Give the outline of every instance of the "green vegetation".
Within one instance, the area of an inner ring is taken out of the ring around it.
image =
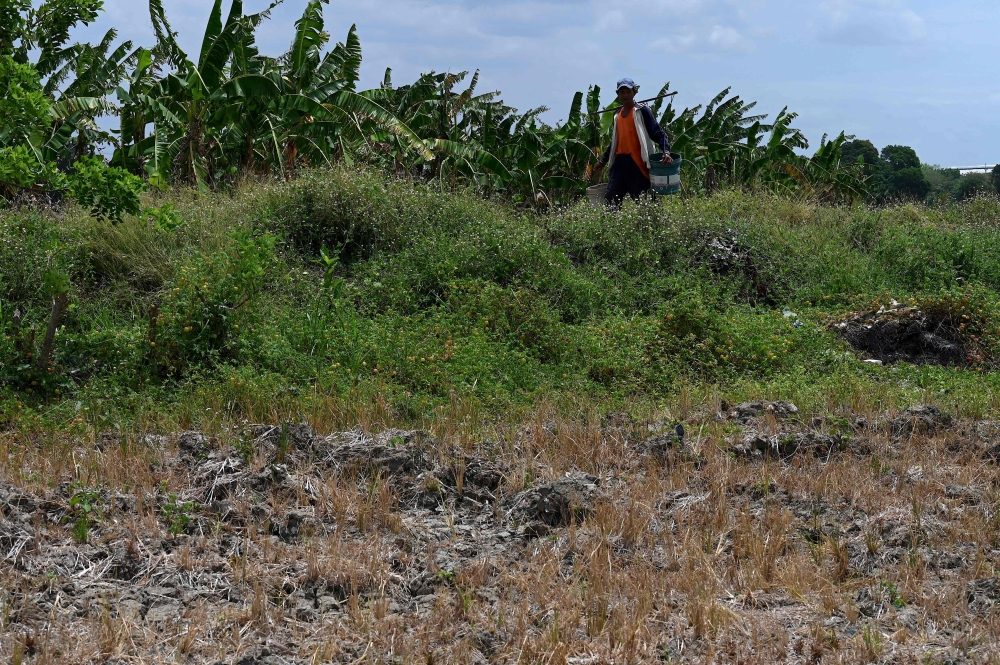
[[[185,530],[192,520],[192,515],[196,513],[199,507],[196,503],[180,501],[176,494],[170,494],[161,509],[161,516],[168,526],[167,532],[171,535],[176,535],[183,534]]]
[[[787,108],[768,123],[729,89],[693,110],[653,104],[684,160],[685,193],[611,209],[579,200],[609,129],[597,86],[575,96],[567,120],[554,128],[477,90],[478,75],[428,73],[411,85],[356,91],[361,52],[356,32],[328,50],[321,0],[308,0],[287,54],[267,59],[254,47],[254,33],[269,16],[216,1],[198,54],[182,52],[159,0],[149,0],[156,45],[68,44],[69,29],[98,15],[101,0],[0,0],[0,432],[11,593],[0,593],[0,621],[13,637],[0,645],[11,662],[109,661],[138,657],[215,660],[224,652],[307,660],[386,658],[396,662],[566,662],[585,652],[609,662],[693,660],[737,652],[752,630],[756,660],[877,661],[886,653],[987,653],[998,527],[990,483],[1000,405],[1000,202],[1000,169],[987,180],[926,166],[911,148],[825,137],[812,157]],[[773,603],[794,598],[797,620],[783,635],[753,621]],[[722,416],[730,401],[793,400],[763,406],[749,423]],[[111,114],[121,122],[109,133],[96,121]],[[918,628],[947,625],[950,641]]]
[[[216,0],[197,55],[182,51],[159,0],[149,2],[156,45],[137,49],[110,30],[99,44],[68,44],[68,30],[98,16],[100,1],[49,0],[38,5],[4,2],[0,54],[0,197],[15,205],[0,216],[0,373],[5,418],[199,420],[222,409],[234,418],[387,398],[404,418],[420,418],[453,399],[470,400],[492,413],[545,399],[653,400],[688,389],[795,395],[805,405],[831,390],[889,400],[915,390],[969,395],[968,409],[990,404],[1000,272],[995,227],[1000,208],[975,180],[948,181],[905,146],[876,147],[841,134],[804,158],[808,143],[785,108],[770,122],[727,89],[703,107],[652,106],[684,158],[686,196],[615,212],[591,209],[578,202],[610,129],[598,86],[575,96],[566,121],[552,128],[538,119],[544,108],[517,113],[494,92],[477,93],[478,75],[430,73],[397,88],[389,71],[378,90],[356,91],[362,48],[355,30],[329,49],[321,0],[307,2],[287,53],[275,59],[259,55],[253,38],[269,12],[246,15],[237,0],[226,16]],[[961,329],[972,368],[877,368],[862,364],[827,326],[850,313],[895,300],[915,302]],[[879,205],[934,197],[936,208],[905,204],[878,210],[857,203],[866,196]],[[96,122],[107,115],[119,117],[119,128],[107,133]]]
[[[125,217],[117,226],[95,219],[82,210],[9,212],[0,217],[0,363],[5,417],[99,422],[153,418],[174,422],[270,413],[306,413],[332,405],[385,398],[407,418],[420,419],[457,397],[493,414],[545,400],[658,401],[683,390],[719,390],[730,396],[781,395],[819,407],[831,392],[845,400],[906,401],[924,393],[974,411],[992,409],[1000,287],[1000,206],[986,199],[940,207],[844,208],[727,190],[711,198],[675,198],[614,212],[579,204],[540,215],[501,203],[356,168],[309,171],[291,182],[247,185],[232,198],[186,191],[156,196],[146,204],[155,214]],[[876,309],[894,298],[957,322],[977,356],[971,368],[875,367],[862,363],[827,325],[854,311]],[[42,338],[61,296],[64,303],[48,351]]]
[[[59,199],[64,191],[99,215],[117,221],[123,212],[135,214],[136,194],[147,183],[155,188],[183,184],[203,191],[233,188],[242,178],[290,175],[303,168],[362,163],[458,189],[468,188],[537,209],[574,201],[594,177],[593,167],[607,141],[613,114],[604,114],[599,86],[575,94],[564,122],[552,127],[540,119],[544,106],[521,113],[503,103],[499,92],[477,92],[478,72],[462,90],[467,74],[426,73],[410,85],[394,86],[390,70],[376,90],[357,91],[362,52],[359,36],[352,26],[343,42],[330,46],[324,16],[325,0],[307,0],[287,52],[277,58],[260,55],[254,35],[269,18],[270,10],[244,15],[242,0],[233,0],[226,15],[222,0],[215,0],[197,53],[187,54],[180,46],[160,0],[148,3],[157,43],[149,48],[120,42],[112,29],[96,44],[68,44],[69,29],[93,20],[103,8],[100,0],[47,0],[34,9],[27,2],[0,2],[5,24],[0,44],[0,152],[0,198],[9,202]],[[844,134],[822,144],[811,158],[799,154],[809,143],[792,125],[797,115],[783,108],[771,122],[751,113],[755,106],[726,89],[704,106],[681,109],[658,102],[651,106],[684,158],[684,182],[689,193],[711,192],[729,185],[755,191],[799,192],[827,201],[854,200],[866,193],[861,167],[841,159]],[[109,154],[112,169],[99,170],[94,157]]]
[[[98,491],[88,487],[77,487],[73,493],[68,503],[74,523],[72,531],[74,539],[80,544],[88,542],[90,529],[94,521],[100,518],[100,511],[98,507],[100,496]]]
[[[902,201],[925,201],[929,203],[959,201],[1000,195],[1000,167],[995,168],[992,175],[976,174],[962,176],[958,169],[948,169],[921,163],[915,151],[907,146],[886,145],[881,154],[871,142],[866,140],[851,140],[844,144],[842,150],[842,162],[861,165],[865,178],[869,201],[879,203],[892,203]]]

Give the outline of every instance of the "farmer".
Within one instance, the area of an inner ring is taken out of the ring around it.
[[[654,117],[650,109],[644,104],[637,105],[634,100],[639,88],[631,78],[624,78],[617,83],[617,94],[622,107],[615,115],[610,145],[598,162],[597,169],[598,174],[606,166],[610,167],[609,183],[605,200],[611,205],[619,207],[626,193],[637,201],[642,193],[650,190],[650,156],[654,151],[654,145],[659,147],[663,155],[661,162],[666,165],[672,164],[669,139]]]

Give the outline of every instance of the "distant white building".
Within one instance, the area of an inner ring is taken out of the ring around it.
[[[973,173],[991,174],[996,165],[983,165],[981,166],[957,167],[951,167],[958,170],[961,175],[967,175]]]

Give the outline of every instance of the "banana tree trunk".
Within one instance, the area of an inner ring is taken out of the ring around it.
[[[294,169],[298,154],[298,149],[293,140],[289,140],[286,144],[282,154],[285,161],[285,165],[286,177],[290,177]]]
[[[705,187],[707,196],[712,196],[718,188],[718,179],[716,173],[714,164],[710,164],[707,168],[705,174]]]
[[[132,138],[135,149],[135,155],[136,163],[135,174],[145,178],[146,174],[144,168],[145,160],[139,147],[145,139],[145,124],[137,125]],[[123,149],[123,160],[125,156]]]
[[[182,152],[177,156],[180,158],[182,171],[181,176],[190,186],[198,186],[198,176],[197,172],[198,164],[203,152],[203,126],[199,118],[195,116],[188,121],[187,137]]]
[[[255,165],[255,151],[252,133],[248,133],[243,157],[242,158],[242,168],[244,173],[253,173]]]
[[[86,138],[82,129],[78,131],[76,144],[74,150],[75,161],[77,161],[88,154],[88,149],[89,143]]]

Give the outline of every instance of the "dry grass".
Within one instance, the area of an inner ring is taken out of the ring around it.
[[[86,429],[60,435],[8,430],[0,439],[3,581],[0,597],[0,660],[17,663],[105,662],[598,663],[690,662],[695,663],[998,663],[997,516],[997,467],[967,421],[946,430],[900,438],[883,428],[860,431],[846,451],[826,458],[801,454],[785,460],[747,460],[728,453],[737,427],[714,417],[719,398],[698,399],[684,393],[671,411],[686,415],[687,444],[664,455],[646,455],[640,442],[655,414],[621,427],[603,427],[596,409],[566,413],[544,404],[521,422],[483,424],[471,408],[455,402],[435,424],[431,455],[439,463],[460,451],[491,459],[507,472],[495,504],[477,506],[435,486],[438,478],[397,476],[360,469],[332,471],[313,453],[295,450],[286,461],[295,484],[233,496],[228,519],[208,505],[195,508],[184,534],[171,533],[164,497],[193,500],[205,491],[195,482],[199,466],[176,458],[175,440],[144,441],[140,436],[105,437]],[[571,471],[585,471],[602,478],[603,493],[589,517],[535,538],[520,536],[512,496]],[[100,509],[87,544],[75,543],[69,483],[101,490]],[[336,431],[351,419],[373,433],[392,425],[392,410],[375,402],[367,413],[319,412],[311,419],[314,431]],[[236,423],[219,423],[213,445],[226,450]],[[259,446],[247,473],[270,470],[267,448]],[[299,532],[287,537],[280,532],[293,512],[304,516]],[[778,431],[783,425],[772,418],[756,423],[761,431]],[[434,486],[446,499],[434,505],[422,502]]]

